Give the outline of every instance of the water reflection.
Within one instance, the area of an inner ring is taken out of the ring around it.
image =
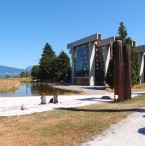
[[[25,84],[21,84],[18,90],[14,92],[8,92],[0,93],[0,97],[8,97],[23,96],[37,96],[41,94],[43,92],[47,93],[45,94],[48,95],[52,95],[53,93],[57,93],[59,95],[67,94],[68,93],[72,93],[72,91],[59,89],[54,88],[46,84],[41,84],[31,83],[27,84],[29,83]],[[73,93],[75,93],[74,91]]]

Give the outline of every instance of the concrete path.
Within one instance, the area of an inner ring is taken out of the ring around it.
[[[110,129],[103,133],[104,134],[82,145],[85,146],[145,146],[145,108],[143,109],[141,109],[136,112],[132,114],[127,118],[118,123],[119,124],[112,125]]]
[[[29,114],[37,112],[41,112],[46,111],[53,110],[61,108],[76,107],[93,104],[100,103],[103,101],[111,101],[106,99],[101,99],[102,95],[65,95],[61,95],[59,96],[58,97],[59,103],[55,104],[50,104],[41,105],[40,102],[40,96],[24,97],[1,97],[0,100],[0,116],[11,116],[20,115]],[[52,97],[53,96],[47,96],[47,104]],[[113,94],[106,94],[114,100],[113,99]],[[22,105],[27,110],[21,110]]]

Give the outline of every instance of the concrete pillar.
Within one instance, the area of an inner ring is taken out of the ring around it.
[[[142,52],[140,53],[138,53],[138,59],[139,67],[139,71],[141,79],[140,78],[140,83],[143,83],[144,81],[144,53]]]
[[[97,43],[93,42],[89,42],[89,59],[90,57],[89,64],[89,76],[90,86],[94,86],[95,84],[95,44]]]
[[[72,65],[71,78],[71,84],[74,84],[74,62],[75,52],[74,48],[70,48],[71,52]]]

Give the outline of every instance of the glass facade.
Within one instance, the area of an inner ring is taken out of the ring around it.
[[[89,44],[86,44],[75,48],[75,52],[74,65],[75,77],[89,77]]]
[[[89,85],[90,80],[89,75],[89,60],[90,62],[89,53],[89,44],[85,44],[74,48],[74,83],[77,85]],[[103,47],[99,47],[99,49],[96,45],[95,50],[95,85],[104,85],[105,77],[105,68],[104,53],[104,49]]]
[[[104,54],[104,48],[103,47],[101,48],[97,48],[96,46],[95,53],[95,85],[104,85],[105,77],[105,69]]]

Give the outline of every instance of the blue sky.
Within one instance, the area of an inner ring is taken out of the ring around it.
[[[69,55],[69,51],[67,48],[67,44],[74,41],[93,34],[96,33],[101,33],[104,39],[112,36],[116,36],[120,22],[123,21],[125,25],[128,32],[128,36],[137,41],[137,45],[145,45],[145,0],[0,0],[0,65],[11,66],[9,67],[25,68],[29,66],[38,64],[41,57],[42,51],[47,41],[50,44],[57,55],[63,50]]]

